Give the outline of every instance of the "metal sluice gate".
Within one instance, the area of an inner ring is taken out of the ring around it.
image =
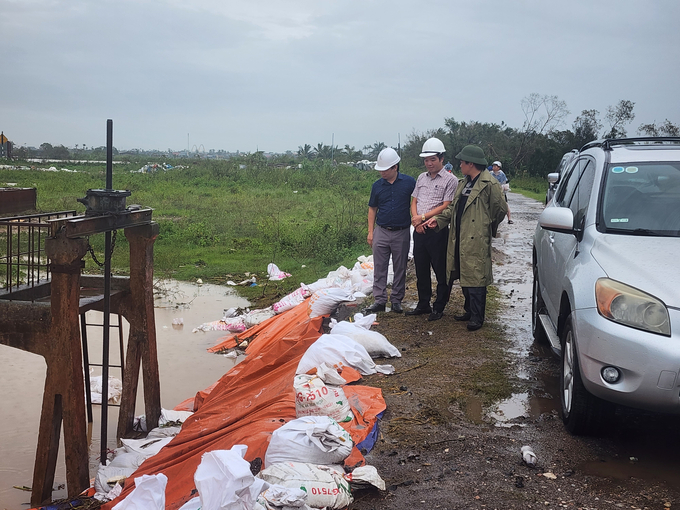
[[[0,247],[5,246],[4,253],[0,252],[0,343],[44,356],[47,370],[33,476],[31,504],[37,506],[51,499],[63,423],[68,497],[75,497],[90,485],[86,421],[93,422],[89,388],[89,366],[102,365],[101,440],[100,463],[107,464],[108,386],[109,368],[119,367],[123,383],[116,437],[120,438],[132,433],[140,371],[143,375],[145,413],[149,429],[157,426],[161,410],[153,299],[153,245],[158,234],[158,225],[152,221],[152,210],[136,205],[126,207],[125,200],[132,193],[112,189],[113,122],[107,120],[107,161],[105,190],[88,190],[86,198],[77,200],[86,206],[85,215],[76,215],[74,211],[34,214],[0,219]],[[87,338],[86,311],[101,311],[103,316],[102,333],[102,364],[90,363]],[[123,230],[130,252],[130,277],[111,276],[111,258],[117,230]],[[118,328],[120,365],[110,365],[109,348],[111,328]],[[89,243],[89,236],[104,233],[104,261],[99,263]],[[103,276],[80,275],[88,252],[103,269]],[[130,325],[125,350],[122,323],[123,316]],[[111,313],[119,316],[117,324],[110,324]]]

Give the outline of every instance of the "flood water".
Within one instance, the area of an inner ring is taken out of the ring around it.
[[[224,309],[249,306],[247,300],[240,297],[231,288],[208,284],[200,285],[171,281],[160,282],[156,292],[155,315],[162,408],[170,409],[216,381],[234,365],[236,361],[205,351],[225,335],[225,331],[191,332],[196,326],[222,318]],[[10,510],[29,508],[30,493],[12,487],[31,487],[46,367],[43,357],[0,345],[0,455],[0,508]],[[93,405],[93,422],[90,426],[90,475],[94,475],[99,462],[100,442],[100,406]],[[101,363],[102,327],[88,326],[88,338],[90,363]],[[62,432],[62,439],[54,487],[53,499],[66,498]],[[115,435],[119,408],[109,406],[108,447],[112,449],[116,447]],[[112,328],[110,332],[110,365],[120,364],[118,330]],[[87,324],[103,324],[103,314],[99,312],[87,312]],[[144,413],[143,390],[139,385],[136,415]],[[121,380],[120,369],[110,368],[110,375]],[[183,326],[173,325],[173,319],[183,319]],[[101,369],[93,366],[92,375],[101,375]],[[123,319],[124,338],[127,338],[127,322]],[[118,316],[112,316],[111,323],[117,324]]]

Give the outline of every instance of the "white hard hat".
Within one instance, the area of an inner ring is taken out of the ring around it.
[[[400,157],[394,149],[390,147],[387,147],[380,152],[378,156],[376,164],[374,168],[379,171],[384,171],[389,169],[400,161]]]
[[[436,155],[440,153],[444,153],[446,149],[445,148],[443,142],[437,138],[432,137],[425,141],[422,147],[422,152],[419,156],[424,158]]]
[[[500,168],[502,168],[502,165],[500,161],[495,161],[491,164],[493,165],[491,166],[496,165]]]

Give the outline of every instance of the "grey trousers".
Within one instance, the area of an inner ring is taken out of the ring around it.
[[[391,303],[401,303],[405,294],[406,271],[410,241],[410,228],[396,231],[391,231],[376,225],[374,231],[372,250],[373,254],[374,272],[373,292],[375,303],[386,304],[388,300],[387,293],[387,281],[390,256],[392,256],[393,270],[394,274],[390,299]]]

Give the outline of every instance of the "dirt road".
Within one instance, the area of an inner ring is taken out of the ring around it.
[[[442,320],[430,323],[423,316],[409,317],[392,313],[380,314],[377,329],[402,351],[403,357],[395,361],[396,375],[367,377],[366,384],[383,388],[388,408],[381,427],[381,438],[366,460],[377,467],[388,487],[387,492],[360,492],[351,508],[361,510],[429,508],[454,509],[568,508],[591,509],[664,509],[680,505],[680,447],[678,418],[618,410],[609,435],[598,438],[571,437],[562,427],[557,390],[558,362],[547,349],[534,345],[530,333],[531,293],[531,238],[542,204],[511,192],[510,197],[514,225],[502,224],[494,244],[495,270],[499,308],[490,311],[494,316],[481,330],[471,333],[451,316],[462,311],[462,296],[456,287]],[[521,462],[520,448],[529,444],[538,458],[535,469]],[[415,280],[410,276],[405,305],[415,306],[416,298]]]

